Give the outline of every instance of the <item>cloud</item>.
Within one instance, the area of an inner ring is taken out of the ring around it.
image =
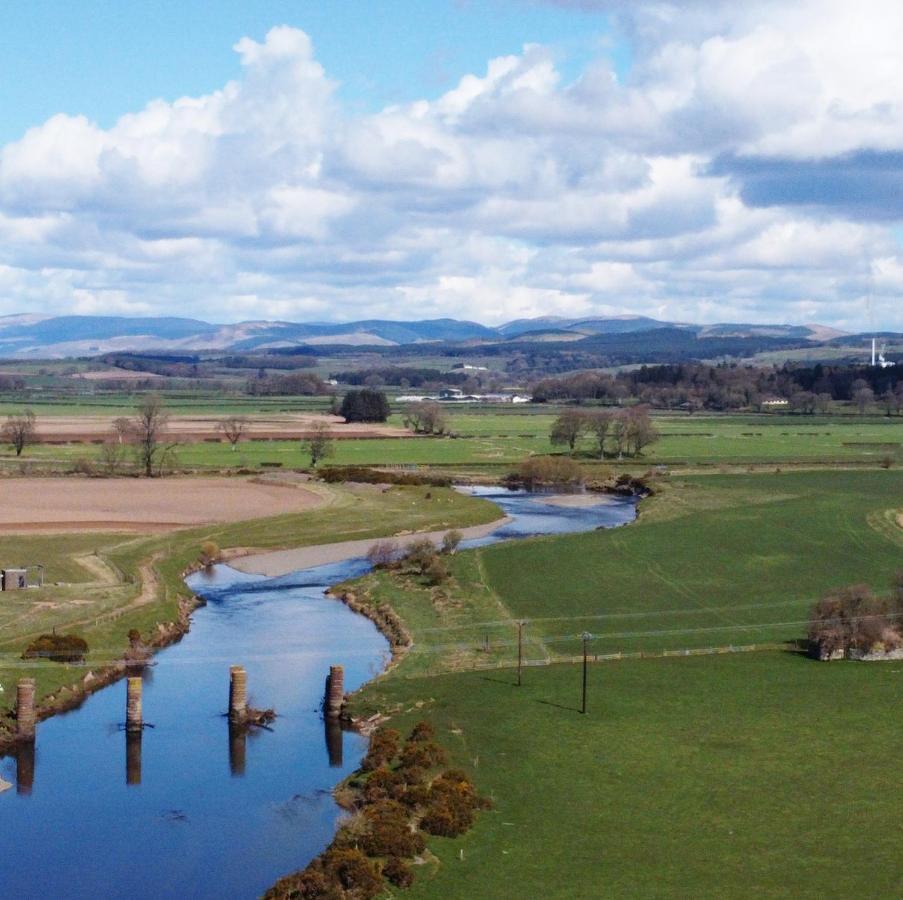
[[[729,154],[715,158],[709,169],[712,174],[730,177],[739,187],[742,200],[750,206],[796,206],[828,214],[837,214],[856,220],[898,221],[903,219],[903,150],[893,151],[863,150],[821,159],[794,159],[761,156],[745,157]]]
[[[557,5],[609,12],[633,48],[629,77],[619,80],[603,51],[574,79],[564,79],[549,48],[534,44],[492,61],[442,94],[363,115],[345,110],[306,33],[274,27],[262,42],[244,38],[235,45],[242,75],[208,95],[153,102],[103,129],[83,117],[57,114],[0,151],[0,312],[79,311],[183,314],[219,320],[268,317],[331,320],[452,315],[493,322],[529,315],[644,314],[682,320],[820,321],[845,327],[864,325],[863,298],[870,289],[886,326],[903,328],[903,310],[896,301],[903,261],[889,225],[902,219],[903,101],[897,98],[903,67],[893,36],[903,30],[903,8],[878,0],[775,3],[584,2]]]

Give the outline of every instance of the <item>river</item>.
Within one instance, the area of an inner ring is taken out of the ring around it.
[[[323,593],[331,585],[368,571],[367,561],[356,559],[265,580],[221,565],[188,579],[191,588],[208,602],[193,614],[191,630],[181,642],[158,653],[144,677],[144,720],[151,725],[138,738],[124,733],[125,682],[120,682],[89,697],[80,708],[39,723],[34,751],[0,759],[0,776],[15,787],[0,794],[0,897],[31,898],[250,898],[258,896],[280,876],[302,867],[328,844],[342,814],[332,799],[331,789],[358,766],[367,744],[361,736],[325,725],[319,708],[329,664],[344,665],[346,690],[352,692],[379,673],[389,658],[387,642],[371,623]],[[624,525],[636,516],[632,500],[612,499],[597,506],[557,507],[534,495],[483,487],[466,489],[498,504],[512,519],[492,535],[464,543],[464,548],[541,534],[562,534]],[[231,734],[226,718],[228,671],[232,663],[246,666],[251,704],[278,710],[272,731],[258,730],[245,737]]]

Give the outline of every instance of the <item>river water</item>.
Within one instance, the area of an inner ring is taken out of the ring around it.
[[[136,738],[124,733],[125,681],[93,694],[79,709],[39,723],[34,751],[0,759],[0,776],[15,787],[0,794],[0,898],[250,898],[258,896],[280,876],[302,867],[328,844],[341,816],[330,790],[358,766],[367,744],[361,736],[324,724],[320,708],[329,665],[344,665],[346,690],[353,691],[380,672],[389,658],[388,645],[371,622],[324,595],[327,586],[367,572],[367,561],[357,559],[265,580],[221,565],[189,579],[190,587],[208,603],[193,614],[190,634],[155,657],[157,665],[146,670],[143,701],[146,730]],[[489,537],[465,542],[464,548],[540,534],[563,534],[625,524],[636,516],[631,500],[612,500],[596,507],[560,508],[529,495],[497,488],[469,488],[470,492],[496,502],[513,520]],[[271,731],[257,730],[244,737],[231,733],[226,717],[229,665],[245,665],[251,705],[276,708],[278,716]]]

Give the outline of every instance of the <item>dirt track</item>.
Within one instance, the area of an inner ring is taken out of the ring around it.
[[[82,479],[68,478],[0,479],[0,533],[79,531],[116,531],[153,532],[214,522],[238,521],[307,510],[322,505],[325,501],[322,495],[298,485],[267,483],[241,478]]]
[[[374,437],[411,437],[410,431],[392,426],[365,423],[345,424],[341,417],[324,415],[286,413],[281,415],[266,415],[248,416],[248,427],[241,440],[286,440],[297,439],[310,433],[314,424],[325,422],[330,426],[334,439],[348,439]],[[44,443],[87,442],[100,442],[109,437],[113,431],[114,416],[39,416],[36,424],[37,440]],[[183,441],[227,440],[216,427],[221,418],[212,416],[171,416],[168,423],[167,439]]]

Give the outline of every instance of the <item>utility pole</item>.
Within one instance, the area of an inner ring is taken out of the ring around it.
[[[517,679],[517,686],[522,686],[523,646],[523,630],[526,624],[526,620],[517,620],[518,638],[518,656]]]
[[[582,699],[581,714],[586,714],[587,708],[587,679],[588,657],[588,642],[592,639],[592,635],[588,632],[583,632],[581,636],[583,644],[583,659],[582,682]]]

